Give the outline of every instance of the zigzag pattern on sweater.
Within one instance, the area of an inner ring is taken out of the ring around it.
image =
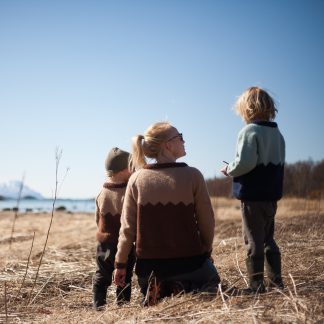
[[[171,202],[163,203],[162,202],[152,203],[149,202],[145,204],[141,204],[141,206],[151,208],[161,208],[159,207],[166,208],[190,208],[195,205],[193,203],[185,204],[185,203],[181,201],[182,202],[175,203]]]

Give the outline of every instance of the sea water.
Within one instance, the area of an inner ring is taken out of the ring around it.
[[[54,205],[54,209],[61,207],[64,207],[66,211],[73,212],[88,212],[93,213],[95,210],[95,199],[57,199]],[[19,212],[51,212],[53,208],[53,199],[23,199],[19,201]],[[12,209],[17,207],[17,200],[12,199],[8,200],[0,200],[0,211],[8,209],[12,210]]]

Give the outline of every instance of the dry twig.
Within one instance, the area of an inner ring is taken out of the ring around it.
[[[8,316],[7,301],[7,291],[6,280],[4,283],[4,297],[5,313],[6,323],[8,323]]]
[[[34,287],[35,287],[39,272],[40,267],[42,263],[43,258],[47,244],[51,227],[52,225],[54,215],[55,205],[57,197],[58,185],[58,169],[60,160],[62,156],[62,150],[56,149],[55,157],[56,161],[55,174],[55,186],[53,202],[52,207],[50,223],[48,229],[43,249],[38,266],[34,282],[30,293],[29,296],[27,304],[29,304]]]
[[[245,277],[240,268],[238,260],[237,249],[237,244],[235,239],[235,251],[236,265],[240,274],[244,281],[247,287],[248,287],[248,283]]]
[[[16,297],[17,299],[19,295],[23,286],[24,285],[28,270],[30,261],[30,259],[33,247],[35,236],[35,232],[33,232],[33,237],[30,250],[27,262],[26,267],[25,273],[20,287],[16,295]]]
[[[15,225],[19,210],[19,206],[21,198],[23,188],[24,184],[25,174],[23,174],[19,189],[18,195],[17,198],[17,202],[16,207],[14,210],[14,217],[12,225],[11,233],[10,238],[9,249],[11,249],[13,238],[15,227]]]

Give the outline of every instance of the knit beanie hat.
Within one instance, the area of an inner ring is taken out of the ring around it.
[[[105,161],[105,167],[106,171],[114,173],[116,173],[125,169],[128,168],[128,164],[130,156],[130,155],[131,154],[116,147],[111,149]]]

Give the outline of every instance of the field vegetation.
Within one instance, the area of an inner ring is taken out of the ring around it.
[[[286,198],[280,201],[276,221],[276,238],[282,252],[283,276],[286,287],[283,291],[275,290],[256,296],[231,296],[225,289],[212,297],[204,295],[185,295],[163,299],[158,305],[150,307],[140,307],[141,295],[134,275],[132,300],[130,304],[118,308],[114,301],[114,287],[110,287],[108,294],[108,304],[104,311],[98,312],[92,309],[92,276],[95,270],[95,223],[93,214],[71,214],[64,212],[55,212],[44,256],[42,254],[52,214],[21,213],[15,216],[13,212],[0,212],[0,322],[9,323],[324,323],[324,208],[321,199]],[[212,198],[216,216],[216,225],[213,256],[224,286],[242,288],[246,286],[246,275],[244,263],[245,253],[241,236],[241,223],[239,202],[234,199]],[[15,230],[11,239],[12,222],[15,217]]]
[[[294,163],[290,163],[285,164],[284,179],[283,189],[285,197],[293,197],[315,199],[320,200],[324,192],[324,160],[315,162],[311,160],[299,161]],[[209,192],[212,196],[221,197],[230,197],[232,190],[232,178],[228,177],[214,177],[216,178],[207,179],[207,184]]]

